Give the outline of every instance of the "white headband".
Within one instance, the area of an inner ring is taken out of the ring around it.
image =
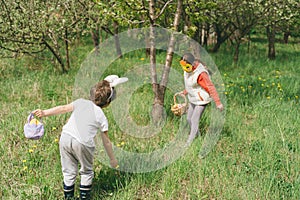
[[[115,75],[111,75],[107,76],[104,80],[108,81],[110,84],[111,89],[111,93],[108,99],[108,100],[111,99],[111,101],[115,98],[112,96],[115,96],[115,92],[113,88],[114,87],[120,84],[128,81],[128,78],[127,77],[123,77],[119,78],[119,76]]]
[[[108,82],[110,83],[110,87],[114,87],[120,84],[128,81],[128,78],[127,77],[123,77],[119,78],[119,76],[115,75],[110,75],[108,76],[103,80],[109,81]]]

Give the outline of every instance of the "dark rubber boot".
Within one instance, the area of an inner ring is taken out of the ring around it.
[[[64,190],[64,196],[65,200],[73,200],[74,198],[74,185],[70,186],[65,186],[67,185],[63,184]]]
[[[91,193],[92,185],[84,186],[85,185],[80,185],[80,200],[90,200],[91,198]]]

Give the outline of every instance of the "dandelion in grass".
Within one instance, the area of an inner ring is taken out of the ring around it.
[[[21,161],[24,163],[26,163],[28,161],[24,159],[24,160]]]
[[[281,88],[281,84],[279,82],[277,85],[278,88]]]
[[[33,149],[29,149],[28,151],[29,153],[33,153],[35,151]]]
[[[269,100],[272,98],[269,96],[265,97]]]
[[[59,139],[57,138],[55,138],[54,142],[57,143],[59,142]]]
[[[29,168],[26,166],[25,166],[23,167],[23,171],[25,171]]]
[[[245,92],[245,89],[242,85],[240,88],[242,91],[243,92]]]
[[[124,146],[125,142],[123,140],[122,142],[117,144],[116,146],[119,147]]]
[[[57,129],[56,127],[52,127],[52,129],[53,131]]]
[[[33,145],[32,148],[36,149],[38,147],[35,145]]]
[[[140,58],[141,61],[145,60],[145,58]]]

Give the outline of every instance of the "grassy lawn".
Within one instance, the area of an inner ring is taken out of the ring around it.
[[[104,165],[99,161],[95,160],[94,199],[142,199],[157,200],[210,199],[300,199],[300,148],[299,144],[300,128],[300,109],[299,105],[300,87],[300,44],[295,42],[288,44],[276,44],[277,52],[277,60],[271,61],[266,58],[266,43],[253,42],[248,53],[246,44],[242,45],[240,60],[236,66],[232,64],[232,47],[222,48],[219,53],[211,55],[218,67],[224,83],[227,102],[225,124],[217,144],[205,159],[199,159],[198,155],[205,136],[199,136],[181,157],[162,169],[146,173],[131,173],[114,170]],[[23,126],[30,111],[39,108],[45,108],[72,102],[72,92],[76,74],[85,55],[79,52],[88,52],[90,46],[72,51],[72,62],[74,67],[66,74],[62,74],[49,63],[31,58],[8,60],[1,60],[0,89],[0,165],[1,199],[62,199],[63,194],[61,169],[58,145],[61,129],[70,115],[53,116],[44,119],[46,130],[45,135],[41,140],[35,141],[24,139]],[[167,119],[161,133],[147,140],[141,140],[127,135],[115,124],[111,108],[104,109],[110,123],[110,136],[115,145],[132,152],[150,152],[163,146],[176,136],[180,119],[173,116],[169,109],[172,103],[172,94],[167,92],[165,105],[167,114]],[[148,105],[152,103],[152,90],[150,85],[146,85],[134,93],[130,102],[130,116],[143,126],[149,122]],[[142,52],[126,55],[122,60],[117,60],[115,66],[106,72],[123,75],[130,65],[148,63]],[[207,129],[211,108],[207,108],[200,124],[201,131]],[[158,61],[164,61],[164,54],[159,54]],[[177,63],[173,62],[173,67],[181,72]]]

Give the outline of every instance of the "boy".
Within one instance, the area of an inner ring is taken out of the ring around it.
[[[65,199],[74,199],[74,189],[76,178],[78,171],[78,166],[80,163],[80,168],[79,173],[81,178],[80,181],[80,199],[90,199],[92,182],[94,176],[93,167],[93,162],[95,147],[94,138],[99,129],[100,131],[104,147],[110,159],[110,163],[113,168],[117,167],[118,163],[114,156],[112,149],[112,145],[108,136],[108,122],[106,116],[101,109],[109,105],[116,96],[114,87],[119,84],[127,81],[128,79],[124,77],[120,78],[115,75],[110,75],[90,89],[90,100],[78,99],[69,104],[55,107],[45,110],[38,109],[32,112],[33,114],[39,117],[44,117],[71,112],[72,113],[67,123],[63,127],[59,145],[63,177],[64,179],[63,183]]]
[[[190,53],[185,53],[181,59],[180,64],[184,72],[184,78],[185,90],[181,92],[185,95],[188,95],[189,105],[187,115],[187,119],[191,129],[188,140],[186,146],[190,145],[198,133],[199,119],[200,121],[201,116],[205,109],[206,105],[210,103],[212,99],[215,101],[217,108],[221,111],[223,110],[223,106],[220,100],[217,92],[214,85],[211,81],[209,77],[209,73],[205,66],[197,59]]]

